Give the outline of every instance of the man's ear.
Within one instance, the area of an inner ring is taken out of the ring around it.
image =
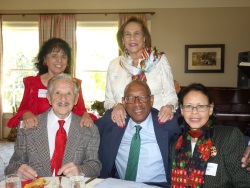
[[[151,95],[150,98],[151,108],[153,105],[154,99],[154,95]]]
[[[125,97],[122,97],[122,103],[123,107],[127,113],[126,106]]]
[[[52,105],[51,102],[51,98],[49,93],[47,91],[46,96],[46,97],[50,105]]]
[[[78,92],[75,97],[74,105],[76,105],[78,101],[79,97],[79,92]]]

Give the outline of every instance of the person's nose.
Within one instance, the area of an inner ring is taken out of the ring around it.
[[[192,113],[195,114],[199,113],[198,112],[197,107],[193,107],[192,109]]]
[[[135,97],[135,99],[134,104],[137,105],[141,105],[141,102],[139,101],[139,97]]]
[[[133,34],[130,35],[130,40],[133,40],[137,37]]]
[[[57,57],[57,62],[62,62],[62,57]]]
[[[63,102],[64,101],[67,99],[67,94],[60,94],[60,98]]]

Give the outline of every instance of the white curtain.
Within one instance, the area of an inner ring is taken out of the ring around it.
[[[2,31],[2,15],[0,15],[0,139],[4,138],[3,137],[3,133],[4,129],[3,124],[3,119],[2,102],[2,91],[3,75],[3,48]]]
[[[40,46],[46,41],[51,38],[54,37],[60,38],[64,40],[69,43],[69,44],[72,49],[72,66],[71,68],[72,76],[75,77],[75,70],[76,50],[76,23],[75,14],[60,14],[58,15],[40,15],[39,22],[39,40]]]

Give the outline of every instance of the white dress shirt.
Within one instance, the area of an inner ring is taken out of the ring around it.
[[[191,142],[191,144],[192,154],[193,154],[196,143],[197,142]]]
[[[143,128],[140,131],[141,145],[139,158],[138,169],[137,173],[136,182],[166,182],[166,176],[164,168],[164,165],[161,153],[155,135],[152,119],[151,112],[146,120],[139,125]],[[130,119],[121,142],[115,162],[118,173],[121,179],[124,179],[126,170],[129,153],[131,140],[136,131],[135,125],[138,125],[131,119]]]
[[[154,100],[153,107],[159,110],[163,106],[168,104],[173,105],[177,108],[178,103],[178,99],[175,90],[171,68],[167,59],[164,53],[161,58],[154,68],[149,73],[145,73],[147,79],[147,83],[151,90],[152,95],[154,95]],[[126,70],[121,67],[119,63],[122,56],[120,56],[110,62],[107,72],[105,99],[104,107],[107,109],[111,108],[114,104],[122,102],[122,98],[124,93],[124,89],[127,84],[132,81],[132,76]],[[138,67],[139,65],[141,63],[138,63]]]
[[[55,141],[56,133],[59,128],[59,124],[58,122],[59,118],[54,114],[53,109],[51,109],[48,114],[47,123],[48,134],[48,138],[50,153],[50,160],[52,157],[54,152],[55,146]],[[68,135],[68,133],[71,121],[72,115],[72,113],[70,113],[70,115],[64,119],[65,121],[65,122],[64,126],[63,126],[65,130],[67,135]]]

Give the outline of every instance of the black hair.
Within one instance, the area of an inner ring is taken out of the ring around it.
[[[60,38],[52,38],[44,42],[44,43],[41,47],[37,56],[36,59],[35,67],[37,68],[39,76],[41,74],[47,73],[48,71],[48,67],[44,65],[44,59],[46,56],[48,54],[54,51],[58,51],[57,52],[61,50],[66,54],[68,59],[67,64],[67,66],[64,72],[64,73],[71,74],[71,49],[68,43],[62,39]]]
[[[177,114],[177,117],[178,123],[181,129],[184,130],[186,129],[186,124],[184,119],[181,114],[180,106],[183,105],[183,100],[184,98],[189,92],[194,91],[198,91],[202,93],[207,97],[209,104],[213,104],[213,98],[208,88],[203,85],[200,83],[193,83],[191,84],[185,88],[181,90],[180,94],[179,103],[179,107],[176,114]],[[216,118],[216,107],[214,106],[213,110],[213,114],[211,115],[210,120],[212,120],[215,124]]]

